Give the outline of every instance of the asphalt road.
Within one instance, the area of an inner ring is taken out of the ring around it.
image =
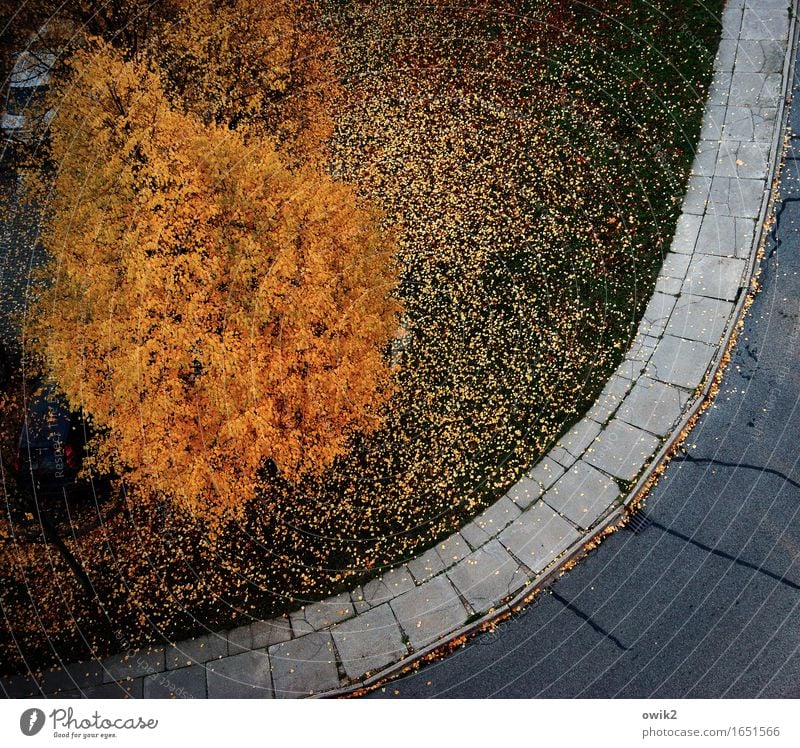
[[[762,290],[755,301],[717,399],[691,433],[684,458],[674,460],[648,499],[644,513],[650,524],[637,534],[627,529],[616,533],[517,617],[439,661],[370,695],[374,697],[552,697],[775,698],[800,697],[800,418],[800,128],[800,89],[795,81],[795,99],[791,114],[792,146],[783,176],[779,219],[762,267]]]

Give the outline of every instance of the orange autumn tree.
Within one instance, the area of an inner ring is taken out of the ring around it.
[[[327,115],[341,90],[333,65],[333,41],[322,26],[314,0],[210,0],[202,3],[172,0],[184,6],[184,12],[151,37],[148,51],[163,72],[164,86],[169,98],[205,121],[228,126],[250,136],[271,136],[292,161],[305,161],[316,156],[316,152],[332,134],[332,119]]]
[[[42,240],[51,256],[26,334],[72,405],[88,412],[101,430],[92,461],[102,469],[119,469],[142,496],[163,494],[202,518],[232,516],[256,488],[259,470],[269,459],[288,478],[324,469],[343,449],[352,431],[373,429],[392,390],[383,353],[396,330],[399,307],[391,295],[396,283],[393,240],[379,229],[379,215],[358,201],[353,189],[308,166],[288,171],[271,140],[252,140],[247,146],[240,134],[176,110],[165,95],[159,76],[140,63],[128,62],[103,44],[91,52],[78,52],[71,62],[72,76],[59,92],[58,114],[52,129],[52,157],[56,168]]]

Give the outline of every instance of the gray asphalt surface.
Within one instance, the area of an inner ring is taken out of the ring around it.
[[[440,661],[373,693],[371,697],[559,697],[800,698],[800,409],[800,88],[796,85],[791,117],[792,146],[785,168],[775,236],[768,245],[761,276],[762,290],[755,301],[717,399],[689,436],[685,457],[674,460],[648,499],[644,513],[650,524],[638,534],[626,529],[611,536],[590,557],[557,582],[520,615]]]

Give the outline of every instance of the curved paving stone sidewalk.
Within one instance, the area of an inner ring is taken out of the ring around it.
[[[19,676],[0,680],[9,696],[43,695],[102,697],[290,697],[335,692],[364,684],[421,655],[522,598],[602,530],[617,519],[699,403],[708,372],[716,366],[738,315],[751,277],[781,140],[783,113],[794,40],[794,19],[785,0],[729,0],[723,16],[723,31],[697,153],[675,236],[635,339],[624,360],[590,410],[529,473],[478,518],[429,551],[355,590],[311,605],[284,617],[149,650],[131,652],[99,662],[72,665],[36,678]],[[620,487],[638,479],[633,491],[624,496]]]

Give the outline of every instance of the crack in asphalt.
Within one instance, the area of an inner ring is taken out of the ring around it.
[[[711,458],[697,458],[687,453],[674,458],[677,461],[681,461],[698,464],[705,464],[716,465],[722,467],[727,467],[747,469],[770,474],[775,476],[792,486],[800,489],[800,482],[794,480],[785,474],[775,469],[762,466],[745,463],[728,462]]]
[[[580,618],[586,623],[595,631],[611,641],[622,651],[628,651],[631,649],[626,646],[615,636],[593,621],[591,617],[561,596],[555,590],[551,589],[551,595],[568,610]]]
[[[787,579],[782,575],[770,571],[756,564],[744,560],[726,552],[707,545],[693,538],[666,526],[657,521],[651,520],[651,527],[657,528],[670,535],[671,535],[713,555],[729,560],[740,566],[756,571],[794,590],[800,590],[800,584]]]
[[[796,203],[800,202],[800,197],[786,197],[782,199],[778,208],[775,212],[775,219],[768,236],[772,243],[768,256],[770,259],[774,256],[783,242],[781,238],[777,237],[783,213],[787,205],[791,203]]]

